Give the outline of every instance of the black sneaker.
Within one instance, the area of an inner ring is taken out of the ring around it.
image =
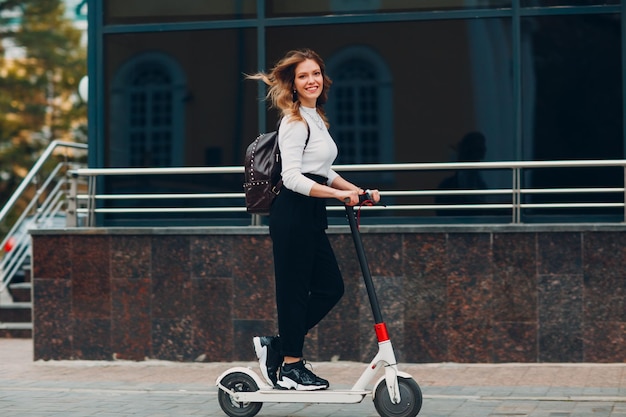
[[[308,391],[313,390],[321,390],[326,389],[330,386],[328,381],[317,376],[309,369],[305,365],[304,359],[292,364],[285,364],[281,367],[279,375],[278,384],[282,389],[291,389]]]
[[[254,337],[253,342],[256,354],[260,365],[261,371],[264,377],[271,386],[276,386],[278,369],[282,363],[283,358],[280,354],[280,341],[278,336],[270,336],[268,337]]]

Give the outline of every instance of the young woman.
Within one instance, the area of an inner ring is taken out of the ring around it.
[[[348,205],[356,205],[364,191],[332,170],[331,166],[337,155],[337,148],[328,131],[328,124],[323,107],[327,99],[331,80],[326,74],[323,60],[311,49],[289,51],[269,73],[257,73],[246,78],[261,80],[269,86],[268,97],[273,107],[280,110],[282,117],[278,131],[278,139],[281,152],[283,185],[270,210],[269,228],[273,244],[279,336],[255,337],[253,341],[263,374],[269,383],[284,389],[313,390],[329,388],[328,381],[319,377],[306,367],[303,357],[303,347],[306,333],[323,319],[342,297],[344,290],[343,281],[335,256],[325,232],[327,225],[325,199],[334,198]],[[379,201],[379,192],[374,190],[369,192],[375,202]]]

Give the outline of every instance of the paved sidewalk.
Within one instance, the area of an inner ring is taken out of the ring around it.
[[[258,371],[257,363],[185,363],[158,361],[133,362],[123,361],[33,361],[32,339],[0,339],[0,417],[39,417],[134,416],[145,417],[174,416],[225,416],[217,402],[216,378],[225,370],[235,365],[249,366]],[[486,417],[490,416],[565,417],[626,417],[626,364],[401,364],[400,369],[411,374],[421,387],[424,401],[420,417]],[[315,404],[264,404],[258,415],[268,417],[306,416],[321,417],[378,416],[370,397],[366,397],[361,403],[341,405]],[[330,380],[332,387],[345,388],[354,383],[366,364],[350,362],[313,363],[315,372]]]

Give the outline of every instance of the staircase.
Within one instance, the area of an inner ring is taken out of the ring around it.
[[[86,144],[58,141],[52,141],[20,184],[12,196],[0,210],[0,226],[12,214],[19,217],[10,227],[9,231],[0,242],[0,338],[31,338],[33,333],[32,317],[31,244],[29,229],[38,228],[60,228],[78,226],[80,222],[77,218],[76,202],[68,197],[69,192],[68,170],[84,167],[82,163],[73,161],[85,155],[87,148]],[[49,171],[51,159],[61,160]],[[16,213],[17,207],[21,207],[25,203],[26,207]],[[80,186],[74,182],[74,187]],[[85,184],[80,184],[81,190]]]
[[[32,338],[32,310],[31,293],[32,289],[30,265],[24,265],[14,277],[11,283],[8,287],[8,297],[4,296],[5,299],[0,304],[0,338]],[[0,298],[4,295],[0,293]]]

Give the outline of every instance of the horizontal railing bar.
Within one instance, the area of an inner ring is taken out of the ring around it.
[[[225,193],[207,194],[119,194],[105,195],[99,194],[94,196],[95,199],[102,200],[146,199],[190,198],[245,198],[245,193]],[[424,191],[380,191],[381,197],[400,196],[442,195],[447,195],[451,194],[458,195],[480,195],[484,194],[505,195],[512,194],[511,190],[448,190],[444,191],[434,190],[428,190]],[[86,200],[90,197],[86,194],[81,194],[76,196],[78,200]]]
[[[227,213],[237,213],[246,211],[246,207],[203,207],[191,208],[169,207],[154,207],[138,208],[120,207],[118,208],[100,208],[93,210],[97,213],[218,213],[222,212]],[[509,209],[513,207],[513,204],[446,204],[442,205],[434,204],[409,204],[400,206],[393,205],[381,206],[364,206],[360,209],[369,210],[435,210],[458,209]],[[543,203],[541,204],[519,204],[523,208],[595,208],[618,207],[623,207],[623,203]],[[343,206],[328,206],[327,210],[344,210]],[[87,213],[89,209],[83,208],[75,210],[79,213]]]
[[[161,207],[157,208],[100,208],[93,210],[98,213],[158,213],[167,212],[188,213],[197,212],[244,212],[246,207],[220,207],[188,208]],[[447,209],[495,209],[512,208],[514,204],[457,204],[453,205],[408,205],[364,206],[360,209],[373,210],[418,210]],[[521,204],[521,208],[592,208],[623,207],[623,203],[543,203],[539,204]],[[344,210],[343,206],[328,206],[328,210]],[[89,209],[83,208],[79,208],[76,212],[83,213],[87,213]]]
[[[494,195],[508,195],[512,194],[512,190],[508,189],[483,189],[479,190],[473,189],[448,189],[444,190],[427,190],[405,191],[380,191],[381,197],[402,196],[415,196],[446,195],[481,195],[485,194]]]
[[[364,164],[342,165],[332,166],[335,171],[377,171],[432,170],[473,169],[505,169],[528,168],[549,168],[572,167],[605,167],[609,166],[620,167],[626,166],[626,160],[582,160],[560,161],[525,161],[471,162],[431,163],[411,163],[389,164]]]
[[[383,200],[393,197],[404,198],[412,197],[417,198],[425,197],[432,199],[441,196],[475,196],[486,197],[494,202],[480,201],[475,204],[403,204],[391,201],[397,205],[362,207],[368,210],[414,211],[479,209],[487,213],[491,210],[505,209],[513,214],[513,223],[521,223],[520,215],[522,210],[541,208],[626,208],[625,202],[608,203],[604,202],[577,203],[571,201],[548,203],[530,202],[522,203],[522,196],[529,199],[539,195],[563,195],[567,194],[592,195],[625,193],[626,187],[594,187],[522,188],[520,179],[523,174],[534,169],[594,168],[611,167],[620,168],[626,173],[626,159],[609,160],[522,161],[425,163],[375,164],[334,165],[333,169],[337,171],[360,172],[411,172],[418,175],[429,171],[496,170],[511,171],[513,182],[511,188],[457,189],[382,190],[380,194]],[[96,207],[95,201],[114,201],[135,200],[150,201],[163,201],[179,199],[199,200],[232,199],[244,199],[246,194],[242,192],[196,193],[171,193],[95,194],[95,188],[87,193],[76,196],[76,200],[89,201],[88,207],[77,210],[91,217],[97,213],[246,213],[245,207],[231,201],[228,207],[155,207],[121,207]],[[70,174],[75,178],[84,177],[94,178],[98,176],[178,175],[228,174],[243,175],[244,166],[227,166],[223,167],[121,168],[87,168],[70,170]],[[329,210],[343,210],[343,205],[335,202],[328,205]],[[253,216],[252,223],[256,224],[258,216]],[[440,203],[437,201],[424,201],[428,203]],[[175,201],[167,205],[176,205]]]
[[[622,193],[626,190],[623,188],[555,188],[553,189],[521,189],[520,191],[525,194],[538,194],[561,193]]]
[[[243,166],[228,166],[224,167],[182,167],[160,168],[83,168],[70,171],[71,175],[78,176],[108,176],[131,175],[163,175],[186,174],[243,174],[244,170]]]
[[[113,200],[136,199],[164,199],[181,198],[196,199],[205,198],[209,199],[214,198],[244,198],[246,193],[221,193],[209,194],[205,193],[199,194],[192,194],[186,193],[184,194],[118,194],[104,195],[98,194],[93,197],[99,200]],[[82,200],[86,200],[90,197],[86,194],[77,195],[77,199]]]
[[[149,199],[162,199],[183,198],[194,199],[237,198],[244,198],[246,193],[216,193],[210,194],[206,193],[194,194],[187,193],[181,194],[174,193],[172,194],[120,194],[104,195],[100,194],[93,196],[99,200]],[[506,189],[451,189],[447,190],[431,190],[409,191],[380,191],[381,197],[400,196],[420,196],[443,195],[508,195],[512,194],[512,190]],[[524,194],[593,193],[620,193],[626,190],[623,188],[556,188],[552,189],[521,189],[520,192]],[[90,197],[86,194],[79,194],[76,199],[85,200]]]
[[[607,208],[614,207],[623,208],[625,203],[528,203],[526,204],[520,204],[520,208]]]
[[[212,212],[222,213],[229,212],[246,212],[246,207],[203,207],[191,208],[169,207],[159,207],[157,208],[97,208],[92,211],[96,213],[174,213],[189,213]],[[76,213],[88,213],[90,209],[84,208],[78,208]]]
[[[372,210],[417,210],[450,209],[473,209],[477,208],[488,209],[509,209],[513,207],[513,204],[469,204],[429,205],[423,204],[425,205],[390,205],[382,206],[378,205],[374,206],[363,206],[359,209]],[[327,209],[336,210],[345,210],[343,206],[328,206]]]
[[[153,213],[174,212],[181,213],[204,212],[246,212],[245,207],[220,207],[188,208],[162,207],[157,208],[98,208],[94,210],[97,213]],[[470,209],[478,208],[491,209],[512,208],[513,204],[459,204],[457,205],[411,205],[371,206],[364,206],[360,209],[373,210],[415,210],[438,209]],[[343,206],[328,206],[327,208],[331,210],[344,210]],[[79,208],[76,212],[83,213],[87,213],[89,209],[83,208]]]
[[[579,167],[626,167],[626,160],[582,160],[560,161],[518,161],[496,162],[465,162],[443,163],[411,163],[389,164],[366,164],[336,165],[332,168],[337,171],[395,171],[418,170],[443,170],[466,169],[501,169]],[[181,167],[159,168],[86,168],[71,170],[71,174],[76,176],[141,175],[193,174],[243,174],[244,166],[226,166],[224,167]]]

